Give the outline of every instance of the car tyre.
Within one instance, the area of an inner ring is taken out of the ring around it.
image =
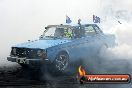
[[[58,72],[60,76],[61,73],[65,73],[68,67],[69,63],[69,56],[67,52],[63,51],[59,52],[56,56],[56,57],[54,61],[54,65],[53,65],[55,69],[54,68],[54,73],[58,74]]]

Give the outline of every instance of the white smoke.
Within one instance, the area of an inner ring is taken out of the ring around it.
[[[100,13],[100,14],[102,18],[102,22],[101,27],[102,27],[104,32],[107,33],[115,34],[116,38],[116,42],[118,45],[113,48],[110,48],[106,50],[106,52],[103,52],[101,56],[107,58],[112,59],[112,58],[117,59],[132,59],[132,24],[131,26],[132,22],[132,10],[130,8],[132,4],[132,1],[128,0],[123,1],[117,0],[104,0],[100,2],[102,7]],[[104,53],[107,55],[103,56],[105,54]]]
[[[110,54],[111,56],[112,54],[112,59],[114,56],[114,59],[132,59],[132,26],[130,21],[130,23],[124,22],[121,24],[116,25],[110,29],[111,33],[115,34],[116,38],[116,40],[117,46],[116,46],[113,48],[108,48],[106,52],[105,53],[107,53],[105,57],[110,58],[111,58]],[[102,57],[104,54],[104,53],[102,53]]]
[[[99,60],[100,59],[101,63],[99,67],[99,72],[104,74],[106,73],[111,74],[109,73],[114,74],[128,74],[132,75],[131,72],[132,74],[132,25],[131,25],[132,23],[130,22],[123,21],[122,24],[118,24],[117,26],[117,24],[113,26],[109,29],[109,32],[115,34],[116,38],[117,46],[113,47],[114,48],[109,48],[103,51],[101,51]],[[109,88],[131,88],[131,83],[129,84],[127,84],[123,85],[125,84],[113,85],[114,84],[108,85],[102,85],[104,87]],[[98,85],[98,86],[102,86],[100,85]]]

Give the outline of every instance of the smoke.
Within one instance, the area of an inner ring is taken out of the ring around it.
[[[94,53],[94,56],[86,58],[84,62],[86,67],[87,74],[128,74],[132,75],[132,41],[132,27],[131,22],[122,21],[122,24],[117,24],[111,27],[108,31],[108,33],[111,33],[115,35],[116,37],[116,41],[117,45],[111,48],[104,48],[100,49],[100,52],[96,54],[95,52],[87,52],[90,53]],[[112,84],[101,84],[89,85],[93,88],[103,87],[104,88],[131,88],[131,83],[129,84],[116,84],[118,85]],[[82,86],[85,87],[87,86]],[[105,24],[104,26],[106,26]]]
[[[132,32],[131,28],[132,30],[131,22],[129,23],[122,22],[124,23],[120,24],[119,24],[115,26],[110,29],[113,34],[115,34],[116,38],[116,40],[117,46],[116,46],[113,48],[108,48],[106,52],[108,54],[106,55],[109,59],[110,58],[110,54],[112,54],[114,58],[115,57],[117,59],[127,59],[132,60],[132,41],[131,43],[132,37]]]
[[[102,4],[102,7],[100,13],[101,18],[102,16],[102,21],[101,25],[100,25],[104,32],[104,33],[108,33],[113,34],[116,36],[116,41],[117,45],[114,47],[106,49],[101,49],[100,54],[95,57],[93,57],[89,64],[89,60],[87,58],[85,61],[88,69],[92,69],[90,70],[88,70],[88,74],[94,72],[92,73],[99,74],[128,74],[132,75],[132,38],[132,11],[130,8],[132,4],[132,2],[129,0],[124,1],[114,0],[103,0],[101,4]],[[97,87],[110,88],[131,88],[131,83],[129,84],[120,84],[116,85],[112,84],[106,85],[105,84],[101,85],[96,85],[95,88]],[[121,8],[122,7],[124,8]]]
[[[100,54],[101,58],[104,58],[110,60],[110,59],[115,60],[125,60],[129,62],[131,62],[132,58],[132,41],[131,43],[132,37],[132,10],[130,8],[132,4],[132,2],[130,0],[122,1],[121,2],[118,0],[106,0],[102,1],[102,9],[101,13],[100,13],[103,19],[102,18],[102,22],[101,26],[104,32],[107,33],[114,34],[116,36],[116,40],[117,46],[113,47],[114,48],[109,48],[101,53]],[[120,7],[124,6],[123,7],[123,8]]]
[[[1,32],[2,30],[0,37],[1,43],[0,60],[1,58],[0,65],[1,63],[0,67],[10,65],[12,63],[7,62],[6,58],[9,54],[11,46],[25,41],[29,39],[33,39],[41,35],[43,30],[39,30],[45,28],[43,27],[49,24],[56,24],[63,23],[65,20],[65,16],[66,14],[71,17],[72,20],[78,20],[78,18],[89,20],[93,14],[99,15],[100,18],[101,16],[101,24],[102,30],[106,33],[111,33],[115,34],[116,38],[116,42],[118,45],[112,48],[109,48],[100,52],[99,57],[93,57],[96,58],[96,62],[94,61],[90,61],[90,63],[94,66],[90,67],[93,68],[97,73],[97,69],[99,73],[131,73],[132,68],[132,25],[131,27],[132,21],[132,1],[130,0],[123,0],[125,1],[117,0],[95,0],[91,1],[87,0],[55,0],[57,1],[49,0],[37,0],[39,1],[31,0],[33,1],[29,0],[28,1],[24,0],[16,1],[18,0],[1,0],[0,3],[0,13],[1,11],[0,17],[0,21],[1,27],[0,25]],[[87,67],[89,68],[89,63]],[[93,58],[92,56],[90,59]]]

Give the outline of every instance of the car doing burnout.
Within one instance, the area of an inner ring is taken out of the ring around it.
[[[91,56],[92,58],[92,55],[98,54],[101,47],[111,47],[115,45],[115,36],[111,34],[104,34],[101,29],[97,26],[97,24],[79,24],[75,26],[70,25],[66,25],[60,24],[62,25],[50,25],[46,27],[44,32],[43,35],[40,36],[38,40],[30,41],[20,44],[17,45],[12,47],[11,52],[9,57],[7,57],[8,61],[16,62],[20,64],[22,66],[28,66],[32,68],[39,68],[40,66],[40,64],[44,64],[48,63],[48,68],[53,67],[52,70],[57,70],[55,71],[63,72],[68,71],[69,68],[76,67],[81,64],[82,64],[84,58],[88,59],[92,59],[88,57]],[[90,53],[95,52],[92,54]]]

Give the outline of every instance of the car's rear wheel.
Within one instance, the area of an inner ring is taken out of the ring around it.
[[[62,51],[58,53],[56,57],[54,63],[55,71],[56,73],[56,71],[60,73],[64,73],[68,67],[69,63],[69,56],[67,52],[63,51]]]

